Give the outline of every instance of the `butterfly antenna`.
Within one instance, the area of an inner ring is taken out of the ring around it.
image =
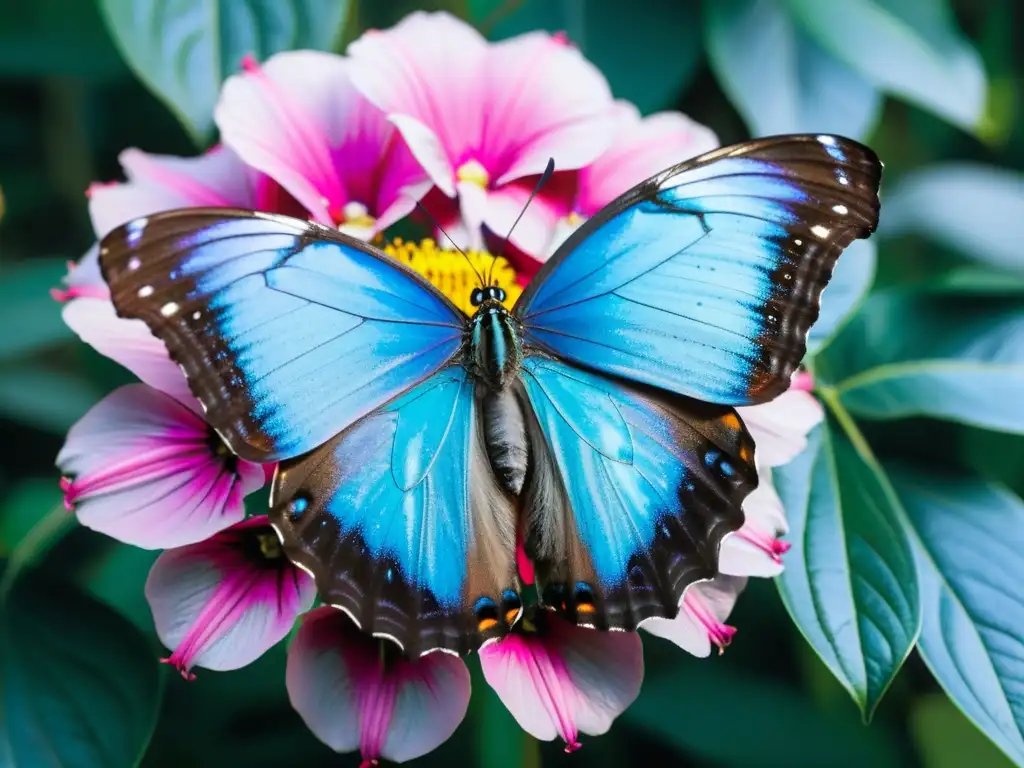
[[[480,284],[480,288],[484,288],[487,284],[480,272],[476,268],[466,253],[442,227],[434,216],[417,200],[415,204],[430,220],[434,225],[452,245],[465,259],[476,276]]]
[[[541,176],[523,207],[503,241],[499,253],[495,256],[490,265],[488,272],[486,285],[490,285],[494,267],[497,259],[503,256],[511,235],[535,197],[552,176],[555,168],[553,158],[549,158],[548,162]]]

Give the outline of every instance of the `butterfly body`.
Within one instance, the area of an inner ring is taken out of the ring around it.
[[[742,502],[757,484],[753,442],[733,407],[764,403],[785,390],[805,351],[806,332],[817,317],[819,299],[841,250],[876,227],[881,164],[870,149],[836,136],[769,137],[718,150],[666,170],[628,191],[576,230],[533,279],[510,312],[501,289],[485,285],[473,292],[471,319],[418,275],[372,246],[324,227],[282,216],[215,208],[171,211],[128,223],[101,242],[100,264],[119,315],[145,320],[184,371],[209,423],[239,457],[277,465],[269,514],[287,556],[314,576],[321,600],[345,611],[367,632],[394,640],[411,656],[437,650],[464,653],[509,632],[523,614],[517,544],[530,561],[541,606],[597,629],[633,630],[648,617],[674,617],[687,586],[716,575],[720,543],[743,524]]]

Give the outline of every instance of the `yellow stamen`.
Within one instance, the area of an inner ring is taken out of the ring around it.
[[[486,189],[489,183],[489,174],[482,164],[475,160],[469,160],[457,169],[456,176],[458,181],[474,183]]]
[[[580,215],[574,211],[570,212],[566,218],[568,224],[573,227],[579,227],[586,220]]]
[[[266,559],[271,560],[279,559],[282,555],[281,545],[275,533],[269,532],[260,534],[257,537],[261,553]]]
[[[467,255],[473,267],[456,250],[440,249],[433,239],[425,239],[416,244],[397,238],[384,246],[384,250],[388,255],[411,268],[425,278],[469,316],[476,310],[470,303],[471,292],[480,284],[473,268],[485,275],[493,266],[492,283],[506,291],[506,305],[510,309],[523,290],[516,281],[516,273],[506,259],[481,251],[468,251]]]

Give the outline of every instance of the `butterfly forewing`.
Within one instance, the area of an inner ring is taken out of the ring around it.
[[[115,230],[101,242],[100,263],[116,309],[122,317],[142,319],[167,346],[172,358],[180,364],[209,421],[236,453],[249,460],[268,462],[302,454],[445,365],[460,349],[464,320],[459,310],[426,282],[369,245],[317,225],[284,217],[227,209],[186,209],[135,220]]]
[[[620,197],[574,232],[530,284],[514,311],[523,324],[526,344],[582,366],[710,402],[733,405],[764,403],[785,390],[806,349],[806,333],[817,317],[820,297],[841,251],[854,239],[869,236],[877,224],[881,164],[870,148],[835,136],[784,136],[758,140],[718,150],[654,176]]]

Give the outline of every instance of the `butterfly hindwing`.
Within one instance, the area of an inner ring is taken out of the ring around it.
[[[674,617],[685,588],[695,581],[715,576],[722,539],[743,524],[742,501],[757,484],[752,440],[732,408],[712,405],[591,373],[554,359],[533,355],[524,360],[522,377],[531,464],[522,496],[528,531],[527,551],[535,563],[540,600],[578,622],[605,628],[632,629],[649,616]]]
[[[322,601],[343,608],[368,632],[395,639],[412,656],[440,648],[462,653],[502,634],[518,619],[520,608],[514,558],[516,522],[513,501],[499,488],[482,447],[473,383],[462,366],[450,366],[359,421],[310,454],[282,463],[274,482],[270,515],[290,558],[313,574]]]
[[[726,147],[660,173],[621,196],[573,233],[525,290],[514,311],[524,326],[524,343],[588,368],[703,400],[728,405],[751,405],[769,400],[784,391],[803,356],[807,331],[818,316],[819,298],[840,252],[856,238],[867,237],[876,227],[881,164],[871,150],[851,140],[830,136],[781,136]]]
[[[400,266],[372,246],[323,227],[287,217],[224,209],[186,209],[135,220],[112,232],[101,244],[100,261],[117,311],[122,317],[143,319],[183,369],[209,420],[238,455],[253,461],[270,462],[308,452],[358,418],[430,375],[451,359],[460,348],[464,319],[458,309],[416,274]]]

